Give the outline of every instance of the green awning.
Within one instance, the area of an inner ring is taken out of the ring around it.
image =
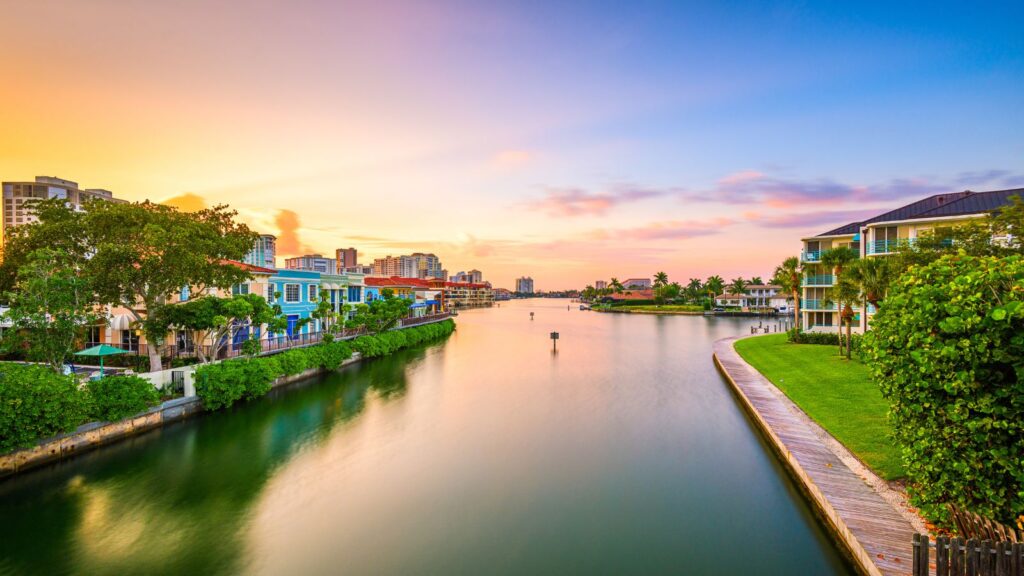
[[[86,356],[102,356],[122,354],[128,353],[128,351],[112,346],[104,344],[96,346],[74,353],[75,355]]]

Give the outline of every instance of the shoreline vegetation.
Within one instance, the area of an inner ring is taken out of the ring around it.
[[[26,372],[25,384],[31,387],[33,394],[23,394],[18,410],[0,410],[0,437],[6,441],[0,447],[0,461],[17,461],[12,473],[33,467],[35,459],[40,464],[53,460],[55,455],[41,452],[40,448],[55,442],[75,446],[71,454],[130,436],[136,432],[135,421],[159,409],[159,402],[150,395],[139,393],[141,389],[155,391],[147,381],[137,377],[107,377],[102,382],[123,384],[130,378],[142,383],[129,389],[119,385],[117,395],[109,391],[76,386],[72,376],[63,376],[43,367],[30,366],[18,368]],[[454,320],[447,320],[341,341],[326,342],[303,348],[292,349],[273,355],[234,359],[203,365],[197,369],[197,401],[203,408],[187,412],[212,412],[242,401],[261,397],[277,385],[290,382],[296,377],[316,370],[331,371],[353,361],[385,356],[402,349],[443,339],[455,330]],[[6,390],[13,378],[0,379],[0,400],[16,390]],[[102,439],[97,431],[100,426],[116,429]],[[101,415],[120,416],[115,421],[96,420]],[[26,403],[37,404],[37,409],[27,411]],[[24,419],[31,416],[34,425],[27,426]],[[92,435],[77,442],[75,437]],[[72,455],[59,453],[57,459]],[[63,386],[49,385],[55,382],[67,384]]]
[[[703,315],[705,311],[703,306],[697,305],[685,305],[667,304],[665,305],[628,305],[610,306],[596,305],[592,307],[592,310],[600,312],[634,313],[641,314],[695,315]]]

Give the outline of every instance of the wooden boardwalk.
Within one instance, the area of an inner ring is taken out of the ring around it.
[[[799,409],[768,380],[744,361],[735,351],[733,345],[736,338],[718,340],[714,345],[714,360],[747,409],[819,512],[825,519],[863,573],[875,575],[910,575],[912,570],[912,539],[915,531],[909,521],[828,448],[799,414]]]

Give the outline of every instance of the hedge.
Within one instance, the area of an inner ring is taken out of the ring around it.
[[[792,329],[787,332],[787,338],[790,343],[800,344],[823,345],[839,346],[839,336],[835,333],[804,332]],[[854,333],[851,336],[851,352],[859,353],[861,347],[862,335]],[[844,344],[846,338],[844,330],[843,337]]]
[[[95,420],[113,422],[144,411],[160,402],[160,395],[151,382],[138,376],[130,375],[122,376],[109,376],[88,382],[87,388],[90,398],[90,417]]]
[[[951,526],[945,504],[951,503],[1011,525],[1024,513],[1024,303],[1024,260],[1019,256],[1001,258],[948,255],[928,265],[909,268],[891,288],[884,305],[872,319],[872,329],[865,337],[865,348],[874,377],[891,405],[890,417],[903,452],[912,502],[930,519],[942,526]]]
[[[88,418],[90,406],[89,395],[79,388],[74,377],[58,374],[49,368],[41,365],[5,364],[0,369],[0,452],[30,446],[37,440],[73,430]]]
[[[207,409],[215,410],[227,407],[242,399],[251,399],[265,395],[271,388],[273,381],[279,377],[295,375],[311,368],[336,369],[357,350],[365,359],[386,355],[404,347],[415,345],[449,335],[454,329],[454,321],[447,321],[385,332],[374,336],[361,336],[352,341],[331,341],[308,347],[289,350],[273,356],[231,360],[199,367],[195,372],[196,392]]]

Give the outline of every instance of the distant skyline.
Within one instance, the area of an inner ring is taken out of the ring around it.
[[[187,207],[227,203],[256,231],[278,235],[280,256],[355,246],[363,262],[389,254],[433,251],[451,273],[477,268],[496,286],[511,287],[518,276],[532,276],[541,290],[580,288],[598,279],[648,277],[660,269],[682,283],[690,277],[769,276],[776,263],[800,250],[798,239],[934,192],[1024,187],[1024,39],[1017,28],[1024,19],[1024,3],[837,4],[712,2],[610,3],[252,1],[248,2],[105,0],[0,0],[5,32],[0,37],[0,127],[0,180],[29,180],[40,174],[62,177],[132,200],[152,199]]]

